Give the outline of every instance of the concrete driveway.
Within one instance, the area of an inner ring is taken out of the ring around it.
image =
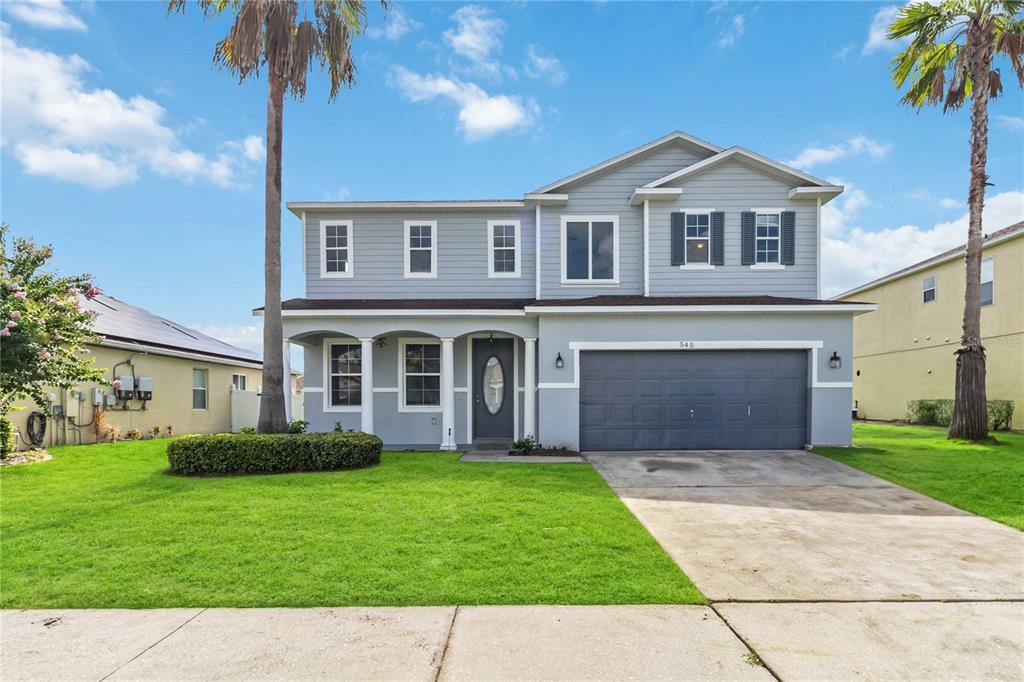
[[[1024,679],[1024,533],[958,509],[818,455],[803,451],[684,452],[680,453],[586,453],[590,461],[643,524],[712,602],[712,606],[781,679],[947,679]]]

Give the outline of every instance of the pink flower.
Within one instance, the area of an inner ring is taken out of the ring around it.
[[[7,322],[7,327],[12,329],[18,327],[18,323],[13,320],[11,320]]]
[[[119,388],[122,384],[121,380],[117,379],[112,382],[112,385],[114,389]]]
[[[0,328],[0,336],[4,337],[8,337],[11,335],[10,331],[7,327],[4,327]]]
[[[15,310],[11,311],[10,315],[13,320],[17,320],[21,318],[22,314],[21,311]]]
[[[46,350],[42,350],[44,351],[40,351],[39,356],[42,360],[49,360],[51,357],[51,353]]]
[[[26,300],[27,296],[27,293],[23,291],[17,291],[16,293],[15,291],[15,296],[20,300]]]
[[[91,300],[103,292],[100,289],[90,284],[88,288],[84,293],[84,295],[87,300]]]

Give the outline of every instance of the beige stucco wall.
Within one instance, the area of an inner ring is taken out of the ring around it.
[[[144,433],[159,425],[164,432],[169,424],[174,427],[174,434],[227,432],[231,426],[230,400],[233,374],[245,374],[248,391],[254,391],[261,385],[261,371],[257,368],[167,356],[99,346],[89,346],[95,365],[104,369],[107,377],[111,377],[111,367],[134,356],[136,377],[145,376],[153,379],[153,399],[147,402],[145,410],[139,410],[142,401],[129,401],[130,411],[122,411],[120,403],[114,408],[103,408],[106,422],[113,425],[125,435],[132,427]],[[76,429],[71,421],[88,425],[93,419],[92,388],[99,387],[106,393],[112,392],[112,387],[89,383],[64,391],[50,389],[56,400],[55,404],[64,408],[65,418],[48,418],[46,445],[95,442],[96,438],[92,425]],[[206,369],[208,373],[208,397],[206,410],[192,410],[192,372],[194,368]],[[22,402],[17,405],[24,408],[7,415],[21,433],[26,434],[27,415],[40,408],[31,402]],[[131,374],[131,367],[122,364],[117,370],[118,375]],[[76,398],[80,391],[86,400],[80,402]],[[294,392],[296,378],[292,376]]]
[[[961,256],[953,260],[930,267],[855,294],[846,299],[878,303],[878,310],[854,318],[854,398],[864,419],[905,419],[907,402],[918,398],[953,398],[955,378],[955,351],[960,340],[964,298],[964,263]],[[981,309],[981,325],[983,341],[987,351],[987,391],[989,399],[1007,399],[1015,401],[1015,428],[1024,424],[1024,234],[984,248],[983,258],[994,258],[994,304]],[[932,276],[936,278],[937,300],[926,304],[922,302],[923,280]]]

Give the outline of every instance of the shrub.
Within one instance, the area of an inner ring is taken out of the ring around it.
[[[360,468],[379,464],[383,442],[375,435],[359,433],[261,434],[248,435],[230,434],[200,435],[179,438],[168,445],[167,452],[171,472],[182,474],[273,473],[280,472],[319,471]]]
[[[528,454],[533,452],[539,447],[534,437],[528,435],[521,439],[515,440],[512,444],[512,449]]]
[[[247,435],[251,435],[256,434],[256,428],[249,426],[244,426],[239,428],[239,434]]]
[[[132,440],[141,440],[141,431],[137,428],[133,427],[128,430],[125,434],[127,439]]]
[[[355,429],[351,428],[346,429],[343,425],[341,421],[337,421],[334,426],[333,431],[339,433],[351,433],[355,432]]]
[[[911,423],[944,427],[948,427],[951,422],[954,400],[950,399],[928,399],[911,401],[907,405],[907,417]],[[1005,400],[991,400],[987,402],[989,422],[989,430],[993,431],[1009,429],[1012,421],[1014,406],[1013,401]]]
[[[15,452],[16,444],[14,436],[14,430],[13,423],[5,417],[0,416],[0,459],[7,457]]]
[[[287,432],[292,434],[305,433],[309,425],[309,421],[297,419],[289,422],[288,428]]]

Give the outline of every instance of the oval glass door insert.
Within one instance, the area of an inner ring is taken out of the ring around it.
[[[490,414],[495,415],[500,411],[504,398],[504,370],[501,362],[496,356],[492,356],[486,361],[482,379],[483,383],[482,390],[485,406]]]

